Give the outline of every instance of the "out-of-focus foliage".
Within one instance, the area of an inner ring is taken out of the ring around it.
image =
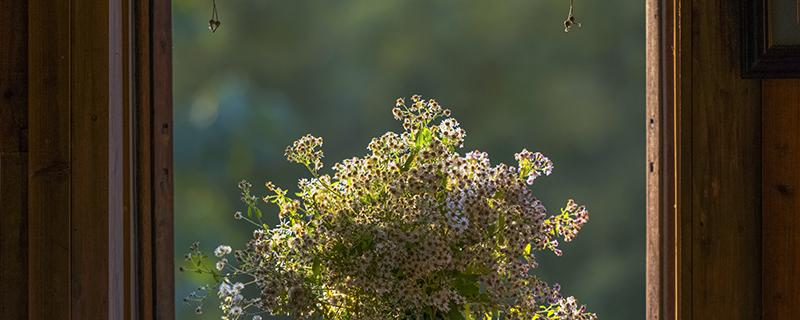
[[[496,162],[513,162],[511,155],[520,147],[542,151],[558,164],[558,174],[537,182],[536,194],[546,203],[558,203],[565,197],[579,198],[592,209],[592,220],[573,243],[565,244],[565,255],[557,259],[542,253],[538,273],[547,281],[560,281],[564,292],[581,297],[602,319],[641,319],[644,315],[644,11],[643,2],[576,0],[576,14],[584,27],[564,34],[562,24],[568,9],[568,0],[338,0],[217,0],[222,25],[215,34],[205,28],[211,13],[211,1],[177,0],[173,2],[174,17],[176,237],[176,260],[195,239],[207,250],[223,241],[241,248],[252,227],[233,219],[233,212],[242,209],[235,184],[242,179],[292,185],[304,170],[283,161],[284,147],[306,132],[326,137],[326,160],[332,163],[350,155],[367,153],[362,147],[387,128],[401,129],[387,112],[395,98],[416,93],[433,96],[457,111],[462,125],[470,130],[465,150],[479,149],[500,156]],[[190,274],[176,274],[177,318],[196,319],[194,308],[179,301],[197,285]],[[201,319],[216,319],[213,308],[207,308]]]

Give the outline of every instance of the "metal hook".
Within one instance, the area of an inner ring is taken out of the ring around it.
[[[221,24],[217,11],[216,0],[212,0],[212,15],[210,20],[209,21],[209,30],[213,33],[218,29]]]

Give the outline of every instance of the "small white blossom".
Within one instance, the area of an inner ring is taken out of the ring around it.
[[[214,252],[215,256],[220,257],[222,257],[228,254],[232,251],[232,248],[229,246],[223,245],[221,245],[217,247]]]
[[[542,154],[523,150],[515,155],[516,166],[502,164],[492,165],[488,154],[478,150],[459,154],[467,134],[450,112],[435,101],[415,95],[409,101],[398,99],[391,114],[403,124],[403,133],[390,132],[369,141],[366,155],[347,159],[333,165],[331,174],[322,173],[322,138],[305,135],[286,149],[287,160],[306,166],[312,177],[299,179],[296,193],[267,182],[265,186],[269,194],[256,196],[246,181],[239,184],[245,205],[250,209],[266,203],[277,206],[279,225],[255,229],[245,248],[236,252],[230,262],[224,257],[233,251],[229,246],[219,246],[213,253],[220,258],[215,267],[223,271],[218,293],[223,318],[238,319],[246,308],[258,309],[257,313],[287,315],[304,320],[322,314],[333,319],[355,318],[369,320],[400,319],[434,310],[442,315],[470,303],[471,318],[497,313],[508,319],[592,320],[597,318],[571,297],[563,298],[558,285],[550,286],[530,272],[537,266],[534,251],[548,250],[560,256],[559,239],[571,242],[589,219],[586,208],[570,200],[560,213],[550,215],[529,187],[537,178],[551,174],[554,164]],[[256,297],[247,297],[244,283],[252,284]],[[234,218],[243,218],[238,211]]]

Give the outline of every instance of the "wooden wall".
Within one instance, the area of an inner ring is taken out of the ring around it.
[[[761,83],[757,80],[745,80],[740,77],[740,45],[741,35],[740,2],[728,0],[685,1],[681,11],[682,41],[681,72],[684,76],[681,87],[679,124],[680,128],[679,150],[679,213],[681,217],[681,272],[687,276],[682,279],[682,319],[758,319],[761,315],[761,93]]]
[[[0,284],[0,319],[173,319],[172,183],[171,76],[171,6],[169,1],[97,0],[2,0],[0,4]]]
[[[800,80],[768,80],[764,82],[763,95],[763,198],[763,319],[795,319],[800,312],[800,193],[800,136]]]
[[[0,1],[0,30],[5,30],[0,33],[0,282],[4,289],[0,291],[0,317],[7,319],[24,319],[27,314],[27,238],[27,165],[28,151],[27,74],[27,28],[27,1]]]

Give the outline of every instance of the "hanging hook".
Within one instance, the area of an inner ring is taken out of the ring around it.
[[[567,18],[564,22],[565,32],[569,32],[570,31],[572,27],[576,26],[579,28],[581,27],[581,23],[577,21],[577,20],[574,15],[574,0],[570,0],[569,12]]]
[[[221,24],[217,11],[216,0],[212,0],[212,15],[210,20],[209,21],[209,30],[213,33],[218,29]]]

